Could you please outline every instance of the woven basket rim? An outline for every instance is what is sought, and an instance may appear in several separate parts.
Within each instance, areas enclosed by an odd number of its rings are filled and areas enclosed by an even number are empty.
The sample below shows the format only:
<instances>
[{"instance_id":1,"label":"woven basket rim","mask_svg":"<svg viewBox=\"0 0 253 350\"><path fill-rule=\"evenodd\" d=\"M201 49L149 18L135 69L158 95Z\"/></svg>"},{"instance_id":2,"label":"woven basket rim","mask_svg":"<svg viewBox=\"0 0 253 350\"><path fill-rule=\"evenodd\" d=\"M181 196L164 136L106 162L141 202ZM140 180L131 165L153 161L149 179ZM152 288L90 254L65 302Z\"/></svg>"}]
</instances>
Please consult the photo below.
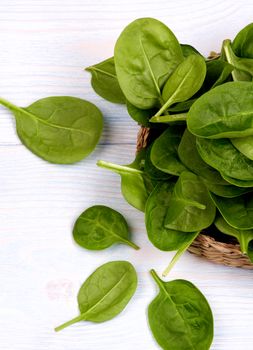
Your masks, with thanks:
<instances>
[{"instance_id":1,"label":"woven basket rim","mask_svg":"<svg viewBox=\"0 0 253 350\"><path fill-rule=\"evenodd\" d=\"M231 242L228 243L219 241L212 237L202 232L197 237L192 244L188 249L189 252L218 264L222 264L227 266L238 267L246 269L253 269L253 265L247 255L243 254L240 249L240 244ZM137 142L136 149L138 153L142 149L147 147L149 143L150 132L150 128L141 126L138 133L137 138Z\"/></svg>"}]
</instances>

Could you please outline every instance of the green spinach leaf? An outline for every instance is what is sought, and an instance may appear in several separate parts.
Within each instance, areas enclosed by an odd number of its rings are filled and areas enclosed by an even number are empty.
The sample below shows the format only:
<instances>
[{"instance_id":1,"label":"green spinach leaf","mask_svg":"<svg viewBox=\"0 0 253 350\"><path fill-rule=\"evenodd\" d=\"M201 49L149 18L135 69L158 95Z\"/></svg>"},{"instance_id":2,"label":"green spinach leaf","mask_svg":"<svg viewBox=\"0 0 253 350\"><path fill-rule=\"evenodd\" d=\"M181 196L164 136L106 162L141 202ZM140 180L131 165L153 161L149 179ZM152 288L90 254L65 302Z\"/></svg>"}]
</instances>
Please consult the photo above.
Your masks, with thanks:
<instances>
[{"instance_id":1,"label":"green spinach leaf","mask_svg":"<svg viewBox=\"0 0 253 350\"><path fill-rule=\"evenodd\" d=\"M162 105L163 103L161 92L162 87L179 63L183 61L183 54L179 42L169 28L159 21L151 18L142 18L134 21L125 28L116 42L114 54L116 71L120 86L128 101L140 109L148 109Z\"/></svg>"},{"instance_id":2,"label":"green spinach leaf","mask_svg":"<svg viewBox=\"0 0 253 350\"><path fill-rule=\"evenodd\" d=\"M145 223L148 237L152 244L159 249L165 251L171 251L178 250L190 242L196 237L196 233L186 233L174 230L168 229L164 226L166 216L169 205L171 198L175 182L173 180L169 182L164 182L157 185L150 195L148 199L146 204L145 215Z\"/></svg>"},{"instance_id":3,"label":"green spinach leaf","mask_svg":"<svg viewBox=\"0 0 253 350\"><path fill-rule=\"evenodd\" d=\"M151 274L158 286L160 291L156 298L150 303L148 310L149 325L154 336L159 345L165 350L187 350L191 349L198 350L209 350L213 339L213 316L209 305L203 294L191 282L184 280L177 280L165 282L160 279L154 270L151 270Z\"/></svg>"},{"instance_id":4,"label":"green spinach leaf","mask_svg":"<svg viewBox=\"0 0 253 350\"><path fill-rule=\"evenodd\" d=\"M101 250L109 247L115 243L122 243L130 246L135 249L139 249L139 247L135 244L129 240L129 230L128 225L124 217L118 212L106 206L100 205L95 205L85 210L78 218L75 223L73 230L73 237L77 244L84 248L91 250Z\"/></svg>"},{"instance_id":5,"label":"green spinach leaf","mask_svg":"<svg viewBox=\"0 0 253 350\"><path fill-rule=\"evenodd\" d=\"M234 228L242 230L246 230L253 229L253 199L251 194L245 194L239 197L235 198L225 198L221 197L211 194L213 201L221 214L227 223Z\"/></svg>"},{"instance_id":6,"label":"green spinach leaf","mask_svg":"<svg viewBox=\"0 0 253 350\"><path fill-rule=\"evenodd\" d=\"M129 204L138 209L145 212L145 205L148 197L154 187L150 178L141 168L142 160L144 167L145 160L144 156L145 152L143 152L137 155L137 159L130 165L118 165L113 163L107 162L100 160L97 163L97 165L103 168L113 171L121 176L121 188L122 194L125 199Z\"/></svg>"},{"instance_id":7,"label":"green spinach leaf","mask_svg":"<svg viewBox=\"0 0 253 350\"><path fill-rule=\"evenodd\" d=\"M169 229L182 231L185 232L197 232L211 225L215 218L215 208L209 195L207 188L198 176L188 171L183 171L180 175L176 183L169 203L165 220L165 227Z\"/></svg>"},{"instance_id":8,"label":"green spinach leaf","mask_svg":"<svg viewBox=\"0 0 253 350\"><path fill-rule=\"evenodd\" d=\"M252 181L253 179L253 161L246 157L235 148L229 139L211 139L197 138L196 141L197 148L200 155L205 162L218 171L226 176L241 180Z\"/></svg>"},{"instance_id":9,"label":"green spinach leaf","mask_svg":"<svg viewBox=\"0 0 253 350\"><path fill-rule=\"evenodd\" d=\"M189 56L181 63L178 66L166 82L163 88L162 97L165 103L155 115L155 118L159 116L167 110L172 104L185 101L192 97L200 88L204 81L206 73L206 66L204 58L199 55L194 54Z\"/></svg>"},{"instance_id":10,"label":"green spinach leaf","mask_svg":"<svg viewBox=\"0 0 253 350\"><path fill-rule=\"evenodd\" d=\"M187 124L189 131L195 135L201 137L214 139L221 138L241 137L253 135L253 84L250 82L229 82L214 88L203 95L193 104L188 113Z\"/></svg>"},{"instance_id":11,"label":"green spinach leaf","mask_svg":"<svg viewBox=\"0 0 253 350\"><path fill-rule=\"evenodd\" d=\"M128 261L112 261L114 262L109 262L101 266L94 271L83 284L80 289L77 297L80 313L80 315L73 319L55 328L55 331L59 331L71 325L80 321L103 322L111 319L118 315L126 306L134 294L137 287L137 276L134 268Z\"/></svg>"},{"instance_id":12,"label":"green spinach leaf","mask_svg":"<svg viewBox=\"0 0 253 350\"><path fill-rule=\"evenodd\" d=\"M248 158L252 160L253 160L253 136L246 136L248 137L236 138L231 139L231 141L234 146L237 149Z\"/></svg>"},{"instance_id":13,"label":"green spinach leaf","mask_svg":"<svg viewBox=\"0 0 253 350\"><path fill-rule=\"evenodd\" d=\"M178 153L177 151L180 140L184 131L185 130L178 126L169 126L154 142L151 151L151 160L154 166L160 170L164 172L169 174L178 176L182 171L186 170L185 166L183 165L178 157Z\"/></svg>"},{"instance_id":14,"label":"green spinach leaf","mask_svg":"<svg viewBox=\"0 0 253 350\"><path fill-rule=\"evenodd\" d=\"M243 254L247 254L250 259L252 263L253 261L253 230L242 230L236 229L229 225L222 217L218 217L215 221L215 225L218 229L221 232L228 235L235 237L239 241L241 250Z\"/></svg>"},{"instance_id":15,"label":"green spinach leaf","mask_svg":"<svg viewBox=\"0 0 253 350\"><path fill-rule=\"evenodd\" d=\"M98 95L107 100L113 103L125 104L126 100L124 95L119 85L115 70L114 57L112 57L92 66L86 68L86 71L90 72L92 76L91 83L94 90Z\"/></svg>"},{"instance_id":16,"label":"green spinach leaf","mask_svg":"<svg viewBox=\"0 0 253 350\"><path fill-rule=\"evenodd\" d=\"M79 161L90 154L96 146L99 140L103 127L103 118L101 113L95 105L87 101L78 98L65 96L60 96L56 97L49 97L38 100L26 108L19 107L1 98L0 103L9 109L15 115L17 132L20 139L25 146L36 155L52 163L69 164Z\"/></svg>"}]
</instances>

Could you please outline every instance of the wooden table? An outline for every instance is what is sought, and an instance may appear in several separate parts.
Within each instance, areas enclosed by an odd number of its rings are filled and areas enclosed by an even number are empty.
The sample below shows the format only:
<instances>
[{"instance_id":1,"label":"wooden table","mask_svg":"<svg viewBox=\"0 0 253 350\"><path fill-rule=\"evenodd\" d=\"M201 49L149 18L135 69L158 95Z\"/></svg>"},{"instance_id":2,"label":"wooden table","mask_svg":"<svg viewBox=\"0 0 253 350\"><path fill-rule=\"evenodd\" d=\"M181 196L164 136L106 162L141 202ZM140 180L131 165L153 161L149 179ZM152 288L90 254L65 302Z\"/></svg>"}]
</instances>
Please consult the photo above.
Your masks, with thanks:
<instances>
[{"instance_id":1,"label":"wooden table","mask_svg":"<svg viewBox=\"0 0 253 350\"><path fill-rule=\"evenodd\" d=\"M91 156L77 164L68 166L50 164L36 157L21 144L15 132L15 121L7 110L0 108L0 228L0 350L146 350L159 349L148 328L146 312L147 306L157 292L148 272L151 267L161 272L173 254L158 251L148 241L145 230L143 213L132 208L121 197L119 176L96 167L96 159L102 159L120 163L128 163L134 158L137 127L128 116L124 107L104 101L94 93L90 85L90 76L83 68L113 55L113 47L117 37L125 25L137 17L152 16L164 21L174 31L181 42L192 44L205 55L211 50L219 51L223 38L232 38L244 26L252 21L253 3L248 0L227 1L147 0L71 0L0 0L0 95L21 106L25 106L39 98L52 95L72 95L92 101L101 108L105 119L105 127L99 146ZM215 337L212 350L251 350L253 346L253 285L252 272L218 266L186 253L171 272L169 279L182 278L189 279L201 289L210 302L215 317ZM139 284L137 292L125 311L113 320L102 324L80 323L56 334L53 327L77 315L76 294L82 282L96 267L105 262L120 259L127 259L135 265L139 276ZM71 231L76 217L86 208L94 204L106 204L120 211L129 221L135 242L143 248L137 252L126 246L117 246L101 252L90 252L82 249L73 242Z\"/></svg>"}]
</instances>

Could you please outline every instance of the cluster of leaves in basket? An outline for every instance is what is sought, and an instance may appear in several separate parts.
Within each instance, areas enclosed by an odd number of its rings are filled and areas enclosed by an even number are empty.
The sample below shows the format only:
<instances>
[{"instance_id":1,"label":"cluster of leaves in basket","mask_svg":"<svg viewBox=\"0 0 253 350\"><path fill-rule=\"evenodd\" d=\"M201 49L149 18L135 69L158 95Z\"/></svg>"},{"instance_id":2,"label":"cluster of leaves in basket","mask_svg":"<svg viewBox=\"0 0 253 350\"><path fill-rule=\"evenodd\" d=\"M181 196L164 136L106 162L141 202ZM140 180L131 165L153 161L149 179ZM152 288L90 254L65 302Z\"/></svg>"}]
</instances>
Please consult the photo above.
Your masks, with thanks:
<instances>
[{"instance_id":1,"label":"cluster of leaves in basket","mask_svg":"<svg viewBox=\"0 0 253 350\"><path fill-rule=\"evenodd\" d=\"M180 44L171 30L162 23L152 18L143 18L130 23L122 32L116 43L113 57L88 69L92 74L92 85L97 93L109 101L125 104L129 115L139 124L149 127L152 140L148 148L140 153L132 164L124 166L98 160L98 165L118 173L121 177L122 191L124 198L134 207L145 212L145 221L149 239L157 248L167 251L177 250L176 254L165 272L165 275L202 230L214 225L223 233L237 238L241 246L241 250L253 261L253 224L251 191L253 191L253 31L253 23L247 26L239 32L233 41L224 40L221 50L221 54L211 59L205 59L193 46ZM161 289L161 295L150 309L149 318L151 329L158 343L165 349L209 349L212 339L212 317L206 317L203 321L203 330L199 324L195 329L187 328L189 332L187 339L179 336L181 343L175 344L168 334L175 336L177 328L173 330L173 322L168 322L170 314L157 307L164 304L175 311L173 304L177 298L176 290L181 282L175 281L165 284L155 277ZM209 307L201 304L201 298L198 291L194 296L196 303L191 310L205 310ZM180 288L186 291L191 284L185 281ZM184 311L179 312L182 323ZM165 327L160 327L164 321L168 321Z\"/></svg>"},{"instance_id":2,"label":"cluster of leaves in basket","mask_svg":"<svg viewBox=\"0 0 253 350\"><path fill-rule=\"evenodd\" d=\"M78 98L66 96L57 96L55 97L49 97L41 99L24 108L19 107L1 98L0 99L0 104L8 108L15 116L16 122L17 133L22 143L35 154L43 159L53 163L68 164L77 162L90 154L95 148L101 135L103 127L103 118L99 109L93 103Z\"/></svg>"}]
</instances>

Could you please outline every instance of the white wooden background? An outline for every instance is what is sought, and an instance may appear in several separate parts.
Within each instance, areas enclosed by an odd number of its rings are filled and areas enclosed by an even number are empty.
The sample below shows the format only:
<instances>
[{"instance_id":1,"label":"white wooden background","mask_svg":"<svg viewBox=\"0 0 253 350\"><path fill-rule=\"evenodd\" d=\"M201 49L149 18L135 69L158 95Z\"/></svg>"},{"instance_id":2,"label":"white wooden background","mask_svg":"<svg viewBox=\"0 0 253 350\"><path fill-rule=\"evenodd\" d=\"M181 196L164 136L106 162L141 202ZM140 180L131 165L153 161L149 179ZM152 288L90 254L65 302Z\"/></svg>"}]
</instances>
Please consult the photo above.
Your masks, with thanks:
<instances>
[{"instance_id":1,"label":"white wooden background","mask_svg":"<svg viewBox=\"0 0 253 350\"><path fill-rule=\"evenodd\" d=\"M146 236L142 214L125 203L121 196L119 179L116 175L96 167L96 159L102 159L127 164L134 156L137 127L129 118L124 108L104 101L93 92L90 86L90 76L82 68L112 56L115 40L125 25L137 17L152 16L164 21L176 34L181 42L192 44L205 55L211 50L219 50L223 38L232 38L244 26L252 21L253 3L248 0L227 1L215 0L122 0L0 0L0 95L22 106L42 97L53 95L71 95L90 100L98 105L104 114L105 126L101 142L92 156L75 165L67 166L49 164L30 153L20 142L15 132L14 120L7 110L0 108L0 339L0 350L151 350L159 348L153 340L148 328L146 312L147 306L157 291L147 271L153 267L160 273L171 258L171 254L158 251L149 242ZM186 253L170 274L170 279L181 278L189 279L201 289L210 302L215 317L215 336L212 350L253 350L253 285L252 272L218 266ZM127 259L135 265L139 276L139 284L137 292L125 311L113 320L102 324L80 323L56 334L52 328L77 315L76 295L81 284L96 267L105 262L119 259ZM135 242L143 248L137 252L128 247L119 246L100 252L90 252L82 249L73 242L71 233L74 220L84 209L94 204L105 204L117 209L128 218Z\"/></svg>"}]
</instances>

